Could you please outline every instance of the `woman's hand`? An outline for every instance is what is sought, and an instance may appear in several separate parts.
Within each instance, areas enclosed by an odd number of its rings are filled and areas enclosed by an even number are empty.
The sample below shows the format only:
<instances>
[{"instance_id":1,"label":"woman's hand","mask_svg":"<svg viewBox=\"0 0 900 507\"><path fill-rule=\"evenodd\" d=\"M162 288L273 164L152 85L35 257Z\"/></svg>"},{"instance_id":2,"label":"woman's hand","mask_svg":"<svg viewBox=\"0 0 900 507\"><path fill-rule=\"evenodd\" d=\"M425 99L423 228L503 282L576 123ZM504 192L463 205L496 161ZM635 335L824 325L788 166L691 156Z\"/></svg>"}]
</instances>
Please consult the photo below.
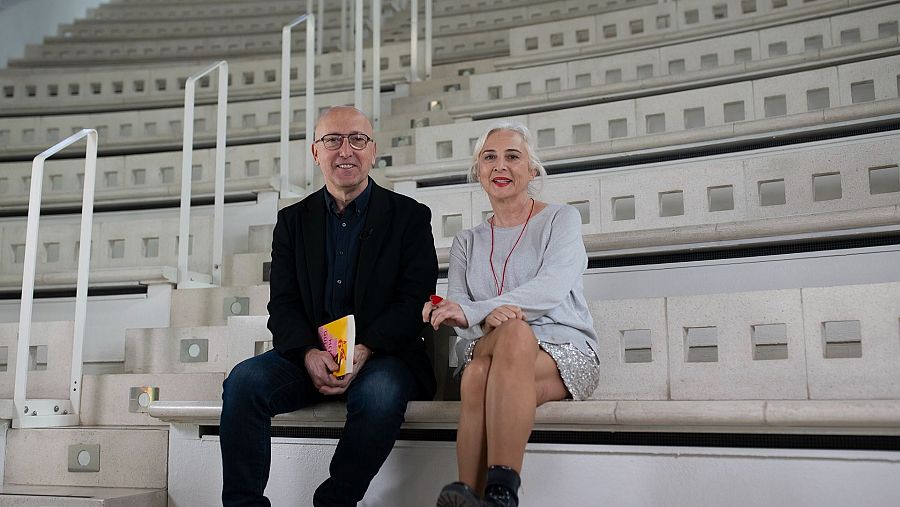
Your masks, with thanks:
<instances>
[{"instance_id":1,"label":"woman's hand","mask_svg":"<svg viewBox=\"0 0 900 507\"><path fill-rule=\"evenodd\" d=\"M482 328L485 335L506 321L514 319L525 320L524 312L519 307L511 305L503 305L496 308L485 318Z\"/></svg>"},{"instance_id":2,"label":"woman's hand","mask_svg":"<svg viewBox=\"0 0 900 507\"><path fill-rule=\"evenodd\" d=\"M465 328L470 327L465 315L459 304L447 299L444 299L436 305L429 301L424 304L422 312L423 322L428 322L436 331L441 324L451 326Z\"/></svg>"}]
</instances>

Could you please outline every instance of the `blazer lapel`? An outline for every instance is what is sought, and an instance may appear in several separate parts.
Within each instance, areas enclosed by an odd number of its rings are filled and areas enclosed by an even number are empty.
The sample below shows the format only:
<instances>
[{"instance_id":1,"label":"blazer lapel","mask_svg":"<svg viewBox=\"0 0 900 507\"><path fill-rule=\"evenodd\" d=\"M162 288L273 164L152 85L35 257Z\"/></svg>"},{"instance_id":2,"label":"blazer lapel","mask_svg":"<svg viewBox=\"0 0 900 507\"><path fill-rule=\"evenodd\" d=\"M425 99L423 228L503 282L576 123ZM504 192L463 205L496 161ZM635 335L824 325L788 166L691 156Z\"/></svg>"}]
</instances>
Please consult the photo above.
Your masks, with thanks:
<instances>
[{"instance_id":1,"label":"blazer lapel","mask_svg":"<svg viewBox=\"0 0 900 507\"><path fill-rule=\"evenodd\" d=\"M324 313L324 288L326 272L325 255L326 244L325 233L325 207L323 190L319 190L308 202L301 217L301 224L303 233L301 239L306 261L306 272L314 314L312 317L318 322L322 320Z\"/></svg>"},{"instance_id":2,"label":"blazer lapel","mask_svg":"<svg viewBox=\"0 0 900 507\"><path fill-rule=\"evenodd\" d=\"M364 297L374 272L378 256L387 235L393 212L389 193L370 180L370 184L373 186L368 207L366 222L361 236L356 271L356 278L354 290L354 308L362 308Z\"/></svg>"}]
</instances>

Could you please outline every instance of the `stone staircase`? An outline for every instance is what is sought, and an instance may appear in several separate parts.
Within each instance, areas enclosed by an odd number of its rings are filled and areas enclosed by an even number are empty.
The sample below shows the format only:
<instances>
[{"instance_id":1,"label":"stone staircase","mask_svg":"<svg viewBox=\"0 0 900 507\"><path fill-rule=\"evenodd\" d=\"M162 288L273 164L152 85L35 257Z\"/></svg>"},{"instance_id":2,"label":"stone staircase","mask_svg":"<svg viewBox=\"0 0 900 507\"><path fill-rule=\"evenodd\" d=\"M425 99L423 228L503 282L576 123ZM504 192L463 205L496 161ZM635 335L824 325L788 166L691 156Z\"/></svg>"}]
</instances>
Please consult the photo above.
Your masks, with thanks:
<instances>
[{"instance_id":1,"label":"stone staircase","mask_svg":"<svg viewBox=\"0 0 900 507\"><path fill-rule=\"evenodd\" d=\"M169 424L149 415L149 404L155 401L197 400L213 403L221 400L222 383L229 369L242 359L271 348L271 337L265 327L268 284L262 279L270 257L271 226L251 226L248 241L252 251L226 257L222 287L172 290L170 326L162 328L138 328L125 330L123 362L99 365L86 364L82 384L80 427L39 428L11 428L18 324L0 324L0 352L5 352L0 377L0 415L6 450L0 506L45 506L162 507L167 505ZM72 322L35 322L31 333L27 398L66 399L70 373L73 326Z\"/></svg>"}]
</instances>

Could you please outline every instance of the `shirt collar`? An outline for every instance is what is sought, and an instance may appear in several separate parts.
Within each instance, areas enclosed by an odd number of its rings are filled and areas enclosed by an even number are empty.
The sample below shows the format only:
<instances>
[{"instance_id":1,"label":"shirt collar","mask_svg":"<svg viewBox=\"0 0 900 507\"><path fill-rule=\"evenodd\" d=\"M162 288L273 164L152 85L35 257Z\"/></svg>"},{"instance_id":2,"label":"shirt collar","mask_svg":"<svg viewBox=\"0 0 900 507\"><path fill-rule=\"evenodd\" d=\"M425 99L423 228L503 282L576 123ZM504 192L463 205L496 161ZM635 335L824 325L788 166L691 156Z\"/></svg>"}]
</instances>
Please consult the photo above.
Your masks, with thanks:
<instances>
[{"instance_id":1,"label":"shirt collar","mask_svg":"<svg viewBox=\"0 0 900 507\"><path fill-rule=\"evenodd\" d=\"M344 212L351 212L358 216L363 214L366 210L371 194L371 189L374 183L369 176L366 187L361 194L354 199L345 207ZM324 194L325 198L326 210L327 210L336 215L340 215L335 198L330 194L326 187Z\"/></svg>"}]
</instances>

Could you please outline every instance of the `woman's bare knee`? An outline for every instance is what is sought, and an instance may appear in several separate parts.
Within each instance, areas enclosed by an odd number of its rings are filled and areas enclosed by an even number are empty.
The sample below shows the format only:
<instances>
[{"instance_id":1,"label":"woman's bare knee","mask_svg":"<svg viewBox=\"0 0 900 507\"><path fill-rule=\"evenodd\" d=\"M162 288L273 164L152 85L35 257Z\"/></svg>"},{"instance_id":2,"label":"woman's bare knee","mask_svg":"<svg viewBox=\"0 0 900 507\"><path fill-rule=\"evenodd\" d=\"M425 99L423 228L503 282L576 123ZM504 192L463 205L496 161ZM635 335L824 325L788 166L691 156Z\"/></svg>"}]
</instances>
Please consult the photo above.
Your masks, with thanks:
<instances>
[{"instance_id":1,"label":"woman's bare knee","mask_svg":"<svg viewBox=\"0 0 900 507\"><path fill-rule=\"evenodd\" d=\"M509 333L518 335L521 334L531 334L533 337L533 332L530 325L526 321L519 319L511 319L501 323L494 331L503 334Z\"/></svg>"},{"instance_id":2,"label":"woman's bare knee","mask_svg":"<svg viewBox=\"0 0 900 507\"><path fill-rule=\"evenodd\" d=\"M503 322L498 328L493 353L494 360L504 364L513 363L521 365L533 364L539 350L538 342L530 325L520 320Z\"/></svg>"}]
</instances>

